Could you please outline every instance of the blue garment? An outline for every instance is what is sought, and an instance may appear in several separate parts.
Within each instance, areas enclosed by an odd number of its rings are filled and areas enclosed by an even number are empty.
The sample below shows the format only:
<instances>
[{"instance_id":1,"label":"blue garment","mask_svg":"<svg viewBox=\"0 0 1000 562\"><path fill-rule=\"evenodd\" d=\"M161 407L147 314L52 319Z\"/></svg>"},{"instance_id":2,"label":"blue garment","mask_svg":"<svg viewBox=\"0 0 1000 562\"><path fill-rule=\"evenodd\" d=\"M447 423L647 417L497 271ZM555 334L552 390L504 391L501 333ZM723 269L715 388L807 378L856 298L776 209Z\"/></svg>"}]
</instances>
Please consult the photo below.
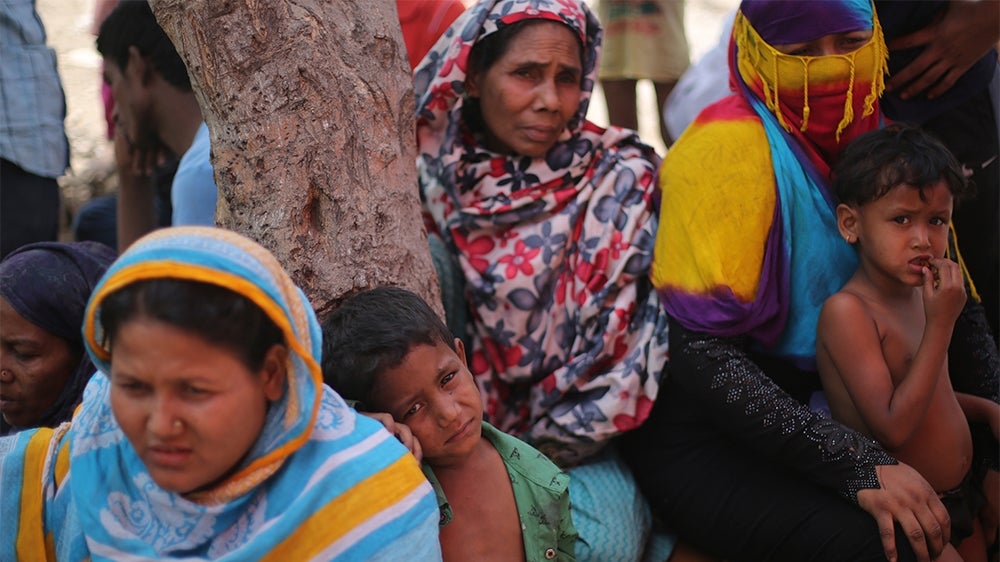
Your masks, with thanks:
<instances>
[{"instance_id":1,"label":"blue garment","mask_svg":"<svg viewBox=\"0 0 1000 562\"><path fill-rule=\"evenodd\" d=\"M71 424L22 432L0 440L0 560L230 560L400 560L441 560L434 495L413 456L376 421L356 414L334 391L322 384L319 364L321 349L319 324L305 294L295 285L274 256L251 240L222 229L190 227L157 230L136 242L110 268L94 290L86 310L83 330L86 348L99 372L93 376ZM158 487L145 463L119 425L111 406L109 374L114 356L98 320L106 297L121 287L138 281L170 277L223 286L255 303L281 330L288 352L283 394L271 402L256 441L222 481L184 495Z\"/></svg>"},{"instance_id":2,"label":"blue garment","mask_svg":"<svg viewBox=\"0 0 1000 562\"><path fill-rule=\"evenodd\" d=\"M63 123L66 112L65 100L57 68L55 52L46 45L46 33L42 22L36 11L34 0L0 0L0 158L10 161L27 172L41 177L56 178L64 174L69 165L69 146Z\"/></svg>"},{"instance_id":3,"label":"blue garment","mask_svg":"<svg viewBox=\"0 0 1000 562\"><path fill-rule=\"evenodd\" d=\"M665 560L673 550L674 537L663 534L652 535L652 517L649 505L643 497L629 468L625 465L612 444L583 463L566 471L570 478L570 493L572 504L572 518L579 535L575 550L577 561L642 560L651 560L650 555L653 548Z\"/></svg>"},{"instance_id":4,"label":"blue garment","mask_svg":"<svg viewBox=\"0 0 1000 562\"><path fill-rule=\"evenodd\" d=\"M187 226L191 225L214 226L217 194L217 190L214 180L214 171L210 160L211 150L208 127L202 122L189 149L181 157L172 185L171 198L173 211L172 226Z\"/></svg>"}]
</instances>

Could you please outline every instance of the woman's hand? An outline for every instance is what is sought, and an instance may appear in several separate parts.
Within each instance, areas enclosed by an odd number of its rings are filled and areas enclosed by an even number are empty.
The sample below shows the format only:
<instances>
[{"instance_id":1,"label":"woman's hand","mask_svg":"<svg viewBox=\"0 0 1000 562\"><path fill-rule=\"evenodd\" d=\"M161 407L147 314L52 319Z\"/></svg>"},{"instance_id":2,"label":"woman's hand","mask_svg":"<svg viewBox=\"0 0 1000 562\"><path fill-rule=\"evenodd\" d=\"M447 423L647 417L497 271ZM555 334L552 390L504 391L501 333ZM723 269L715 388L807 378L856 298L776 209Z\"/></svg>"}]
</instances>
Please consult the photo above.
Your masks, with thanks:
<instances>
[{"instance_id":1,"label":"woman's hand","mask_svg":"<svg viewBox=\"0 0 1000 562\"><path fill-rule=\"evenodd\" d=\"M898 522L920 561L929 561L938 557L950 540L950 517L935 491L917 471L904 463L876 466L876 473L882 488L860 490L857 495L859 506L873 516L877 522L887 560L894 562L898 559L894 523Z\"/></svg>"},{"instance_id":2,"label":"woman's hand","mask_svg":"<svg viewBox=\"0 0 1000 562\"><path fill-rule=\"evenodd\" d=\"M887 84L888 90L901 90L900 95L905 100L926 91L927 98L932 99L945 93L977 61L995 45L1000 37L1000 28L996 24L1000 6L1000 2L984 1L952 0L941 18L924 28L908 35L895 39L888 45L890 50L899 50L916 47L923 47L923 51L909 64L891 77Z\"/></svg>"},{"instance_id":3,"label":"woman's hand","mask_svg":"<svg viewBox=\"0 0 1000 562\"><path fill-rule=\"evenodd\" d=\"M390 414L386 413L360 412L361 414L376 420L383 424L387 431L391 433L411 452L419 463L422 459L422 450L418 439L412 433L409 427L406 425L395 421Z\"/></svg>"}]
</instances>

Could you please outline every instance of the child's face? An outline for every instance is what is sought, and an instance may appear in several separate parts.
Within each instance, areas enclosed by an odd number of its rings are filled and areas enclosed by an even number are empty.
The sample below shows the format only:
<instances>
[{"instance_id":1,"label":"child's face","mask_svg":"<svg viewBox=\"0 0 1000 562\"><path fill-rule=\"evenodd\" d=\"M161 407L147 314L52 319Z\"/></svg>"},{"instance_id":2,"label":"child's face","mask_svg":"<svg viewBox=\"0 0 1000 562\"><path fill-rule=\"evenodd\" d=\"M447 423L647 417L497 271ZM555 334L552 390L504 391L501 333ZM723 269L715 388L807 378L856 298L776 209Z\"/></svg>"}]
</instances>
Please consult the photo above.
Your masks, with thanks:
<instances>
[{"instance_id":1,"label":"child's face","mask_svg":"<svg viewBox=\"0 0 1000 562\"><path fill-rule=\"evenodd\" d=\"M921 199L919 190L908 185L897 185L881 198L852 210L856 215L856 235L860 260L871 266L871 270L909 286L919 286L923 283L922 269L930 259L944 257L953 207L953 197L946 182L942 180L924 189L925 200Z\"/></svg>"},{"instance_id":2,"label":"child's face","mask_svg":"<svg viewBox=\"0 0 1000 562\"><path fill-rule=\"evenodd\" d=\"M375 409L389 412L396 421L407 425L421 444L424 458L431 466L446 466L467 458L478 444L481 437L483 410L479 391L467 366L462 341L455 339L456 350L441 342L433 346L423 344L414 346L399 365L381 373L372 392Z\"/></svg>"}]
</instances>

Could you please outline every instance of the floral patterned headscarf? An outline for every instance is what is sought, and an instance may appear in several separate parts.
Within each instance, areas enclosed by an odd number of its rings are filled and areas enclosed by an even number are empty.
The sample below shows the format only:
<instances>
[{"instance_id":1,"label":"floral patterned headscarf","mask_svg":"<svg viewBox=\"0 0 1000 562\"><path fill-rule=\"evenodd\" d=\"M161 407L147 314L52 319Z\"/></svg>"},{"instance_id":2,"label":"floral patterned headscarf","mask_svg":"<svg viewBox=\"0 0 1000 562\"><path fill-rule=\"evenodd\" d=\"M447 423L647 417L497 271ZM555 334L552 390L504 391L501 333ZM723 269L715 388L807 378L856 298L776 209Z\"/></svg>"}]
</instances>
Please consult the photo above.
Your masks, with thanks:
<instances>
[{"instance_id":1,"label":"floral patterned headscarf","mask_svg":"<svg viewBox=\"0 0 1000 562\"><path fill-rule=\"evenodd\" d=\"M465 11L415 70L420 187L429 219L457 257L466 282L466 297L472 316L470 366L479 383L489 421L501 429L527 439L564 466L577 463L600 448L610 438L643 422L648 415L666 357L666 322L647 277L656 226L655 171L660 159L630 131L614 127L603 129L584 119L596 77L601 25L583 2L577 0L484 0ZM566 25L581 39L581 76L579 105L557 142L544 157L498 154L482 145L483 132L463 120L464 88L472 45L502 27L540 18Z\"/></svg>"}]
</instances>

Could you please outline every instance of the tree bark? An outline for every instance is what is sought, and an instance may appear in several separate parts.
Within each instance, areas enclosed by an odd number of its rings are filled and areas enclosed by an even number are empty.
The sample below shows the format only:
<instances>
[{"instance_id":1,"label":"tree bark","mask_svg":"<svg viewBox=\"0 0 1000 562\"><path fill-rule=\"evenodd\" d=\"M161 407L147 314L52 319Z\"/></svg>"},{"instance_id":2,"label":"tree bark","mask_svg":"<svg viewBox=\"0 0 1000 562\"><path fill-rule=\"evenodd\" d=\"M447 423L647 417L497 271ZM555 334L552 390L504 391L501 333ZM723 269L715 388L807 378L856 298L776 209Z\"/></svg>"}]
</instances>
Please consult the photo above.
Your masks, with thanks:
<instances>
[{"instance_id":1,"label":"tree bark","mask_svg":"<svg viewBox=\"0 0 1000 562\"><path fill-rule=\"evenodd\" d=\"M383 284L403 285L421 295L441 314L439 290L421 220L416 174L415 109L411 77L393 0L151 0L154 13L184 60L211 136L212 158L219 193L216 223L254 239L273 252L307 294L321 319L351 292Z\"/></svg>"}]
</instances>

